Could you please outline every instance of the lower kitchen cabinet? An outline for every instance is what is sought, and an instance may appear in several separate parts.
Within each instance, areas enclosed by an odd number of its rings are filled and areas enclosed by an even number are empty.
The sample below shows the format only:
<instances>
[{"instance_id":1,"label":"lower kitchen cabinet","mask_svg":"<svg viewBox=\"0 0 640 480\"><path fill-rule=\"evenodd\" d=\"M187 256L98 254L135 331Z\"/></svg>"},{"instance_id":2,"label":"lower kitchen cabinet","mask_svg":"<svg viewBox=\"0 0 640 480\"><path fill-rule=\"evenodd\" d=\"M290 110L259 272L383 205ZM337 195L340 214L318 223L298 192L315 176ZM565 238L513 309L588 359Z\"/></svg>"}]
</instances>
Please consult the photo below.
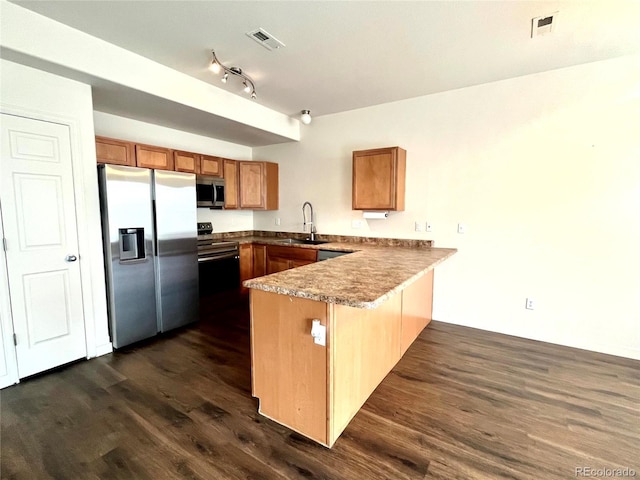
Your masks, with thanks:
<instances>
[{"instance_id":1,"label":"lower kitchen cabinet","mask_svg":"<svg viewBox=\"0 0 640 480\"><path fill-rule=\"evenodd\" d=\"M253 244L253 278L262 276L266 275L266 245Z\"/></svg>"},{"instance_id":2,"label":"lower kitchen cabinet","mask_svg":"<svg viewBox=\"0 0 640 480\"><path fill-rule=\"evenodd\" d=\"M249 279L253 278L253 244L242 244L239 246L240 266L240 273L241 291L245 292L249 290L242 286L242 282Z\"/></svg>"},{"instance_id":3,"label":"lower kitchen cabinet","mask_svg":"<svg viewBox=\"0 0 640 480\"><path fill-rule=\"evenodd\" d=\"M243 244L239 246L240 254L240 279L241 283L246 280L257 277L264 276L266 273L266 246L257 244ZM248 290L244 287L240 287L243 292Z\"/></svg>"},{"instance_id":4,"label":"lower kitchen cabinet","mask_svg":"<svg viewBox=\"0 0 640 480\"><path fill-rule=\"evenodd\" d=\"M317 261L317 250L293 247L270 245L266 247L266 273L270 274L313 263Z\"/></svg>"}]
</instances>

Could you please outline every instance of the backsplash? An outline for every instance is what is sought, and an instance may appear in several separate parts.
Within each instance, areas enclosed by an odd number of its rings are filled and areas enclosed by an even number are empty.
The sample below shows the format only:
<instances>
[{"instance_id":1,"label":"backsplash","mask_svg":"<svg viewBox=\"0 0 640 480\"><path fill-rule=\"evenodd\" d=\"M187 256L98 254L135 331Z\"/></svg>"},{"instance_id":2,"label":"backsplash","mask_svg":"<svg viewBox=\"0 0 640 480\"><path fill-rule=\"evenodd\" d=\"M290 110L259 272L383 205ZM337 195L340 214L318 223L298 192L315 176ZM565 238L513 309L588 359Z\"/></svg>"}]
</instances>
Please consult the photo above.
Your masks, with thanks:
<instances>
[{"instance_id":1,"label":"backsplash","mask_svg":"<svg viewBox=\"0 0 640 480\"><path fill-rule=\"evenodd\" d=\"M339 235L316 235L316 239L330 242L347 243L353 243L371 245L407 247L433 247L433 240L396 239L392 238L366 237ZM246 230L242 231L220 232L211 234L208 238L215 239L219 239L238 238L254 236L255 237L271 237L288 238L305 239L309 234L294 232L279 232L256 230Z\"/></svg>"}]
</instances>

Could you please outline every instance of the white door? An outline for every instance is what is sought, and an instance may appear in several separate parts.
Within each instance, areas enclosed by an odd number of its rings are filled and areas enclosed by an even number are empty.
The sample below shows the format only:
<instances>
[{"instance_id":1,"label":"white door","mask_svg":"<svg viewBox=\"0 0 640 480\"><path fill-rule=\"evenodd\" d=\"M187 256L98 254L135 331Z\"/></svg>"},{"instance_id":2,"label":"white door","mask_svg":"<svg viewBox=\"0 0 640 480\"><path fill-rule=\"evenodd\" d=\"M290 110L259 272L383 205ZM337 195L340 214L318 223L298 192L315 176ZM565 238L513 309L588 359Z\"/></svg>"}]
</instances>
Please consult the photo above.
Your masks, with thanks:
<instances>
[{"instance_id":1,"label":"white door","mask_svg":"<svg viewBox=\"0 0 640 480\"><path fill-rule=\"evenodd\" d=\"M86 348L78 252L77 231L73 188L70 135L68 126L3 114L1 120L0 200L6 245L6 255L13 324L17 340L16 350L19 378L25 377L86 356Z\"/></svg>"}]
</instances>

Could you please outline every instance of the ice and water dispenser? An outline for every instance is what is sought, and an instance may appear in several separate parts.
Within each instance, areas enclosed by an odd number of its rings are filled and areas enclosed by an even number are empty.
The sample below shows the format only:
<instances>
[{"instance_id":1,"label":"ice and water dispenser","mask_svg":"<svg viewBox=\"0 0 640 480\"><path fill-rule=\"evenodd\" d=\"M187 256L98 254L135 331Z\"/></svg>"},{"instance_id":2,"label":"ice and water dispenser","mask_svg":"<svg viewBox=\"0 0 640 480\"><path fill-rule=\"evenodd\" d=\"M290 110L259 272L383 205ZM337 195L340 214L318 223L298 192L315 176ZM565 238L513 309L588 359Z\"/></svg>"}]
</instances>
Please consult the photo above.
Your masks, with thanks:
<instances>
[{"instance_id":1,"label":"ice and water dispenser","mask_svg":"<svg viewBox=\"0 0 640 480\"><path fill-rule=\"evenodd\" d=\"M145 257L144 232L144 228L121 228L119 231L119 242L120 262L134 261L146 258Z\"/></svg>"}]
</instances>

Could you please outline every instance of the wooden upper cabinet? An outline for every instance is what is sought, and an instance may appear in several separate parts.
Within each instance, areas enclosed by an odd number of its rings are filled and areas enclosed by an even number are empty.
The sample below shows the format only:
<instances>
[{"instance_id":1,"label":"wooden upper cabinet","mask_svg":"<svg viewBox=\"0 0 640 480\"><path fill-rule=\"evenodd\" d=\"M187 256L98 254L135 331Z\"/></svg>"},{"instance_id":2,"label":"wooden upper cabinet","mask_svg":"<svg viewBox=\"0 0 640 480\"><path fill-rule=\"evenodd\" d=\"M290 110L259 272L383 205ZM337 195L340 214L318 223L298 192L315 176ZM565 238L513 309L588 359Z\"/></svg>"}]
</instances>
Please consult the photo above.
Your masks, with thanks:
<instances>
[{"instance_id":1,"label":"wooden upper cabinet","mask_svg":"<svg viewBox=\"0 0 640 480\"><path fill-rule=\"evenodd\" d=\"M135 145L136 153L136 163L137 167L166 170L174 170L174 161L172 151L171 149L149 145L137 144Z\"/></svg>"},{"instance_id":2,"label":"wooden upper cabinet","mask_svg":"<svg viewBox=\"0 0 640 480\"><path fill-rule=\"evenodd\" d=\"M223 175L225 182L225 202L224 209L235 209L239 208L238 199L239 201L238 189L239 185L238 180L238 162L233 160L223 159Z\"/></svg>"},{"instance_id":3,"label":"wooden upper cabinet","mask_svg":"<svg viewBox=\"0 0 640 480\"><path fill-rule=\"evenodd\" d=\"M173 151L174 169L176 171L190 173L199 173L198 171L200 159L200 155L195 153L179 151Z\"/></svg>"},{"instance_id":4,"label":"wooden upper cabinet","mask_svg":"<svg viewBox=\"0 0 640 480\"><path fill-rule=\"evenodd\" d=\"M357 210L391 210L402 211L405 207L405 189L406 151L399 147L384 148L358 151L353 151L353 170L352 209Z\"/></svg>"},{"instance_id":5,"label":"wooden upper cabinet","mask_svg":"<svg viewBox=\"0 0 640 480\"><path fill-rule=\"evenodd\" d=\"M97 163L104 163L131 166L136 166L135 152L134 143L105 137L97 136L95 138Z\"/></svg>"},{"instance_id":6,"label":"wooden upper cabinet","mask_svg":"<svg viewBox=\"0 0 640 480\"><path fill-rule=\"evenodd\" d=\"M210 176L217 177L223 177L223 161L225 160L219 157L205 155L201 155L200 162L200 168L197 173Z\"/></svg>"},{"instance_id":7,"label":"wooden upper cabinet","mask_svg":"<svg viewBox=\"0 0 640 480\"><path fill-rule=\"evenodd\" d=\"M239 180L240 208L250 209L273 210L278 210L278 165L270 162L244 161L239 161Z\"/></svg>"}]
</instances>

